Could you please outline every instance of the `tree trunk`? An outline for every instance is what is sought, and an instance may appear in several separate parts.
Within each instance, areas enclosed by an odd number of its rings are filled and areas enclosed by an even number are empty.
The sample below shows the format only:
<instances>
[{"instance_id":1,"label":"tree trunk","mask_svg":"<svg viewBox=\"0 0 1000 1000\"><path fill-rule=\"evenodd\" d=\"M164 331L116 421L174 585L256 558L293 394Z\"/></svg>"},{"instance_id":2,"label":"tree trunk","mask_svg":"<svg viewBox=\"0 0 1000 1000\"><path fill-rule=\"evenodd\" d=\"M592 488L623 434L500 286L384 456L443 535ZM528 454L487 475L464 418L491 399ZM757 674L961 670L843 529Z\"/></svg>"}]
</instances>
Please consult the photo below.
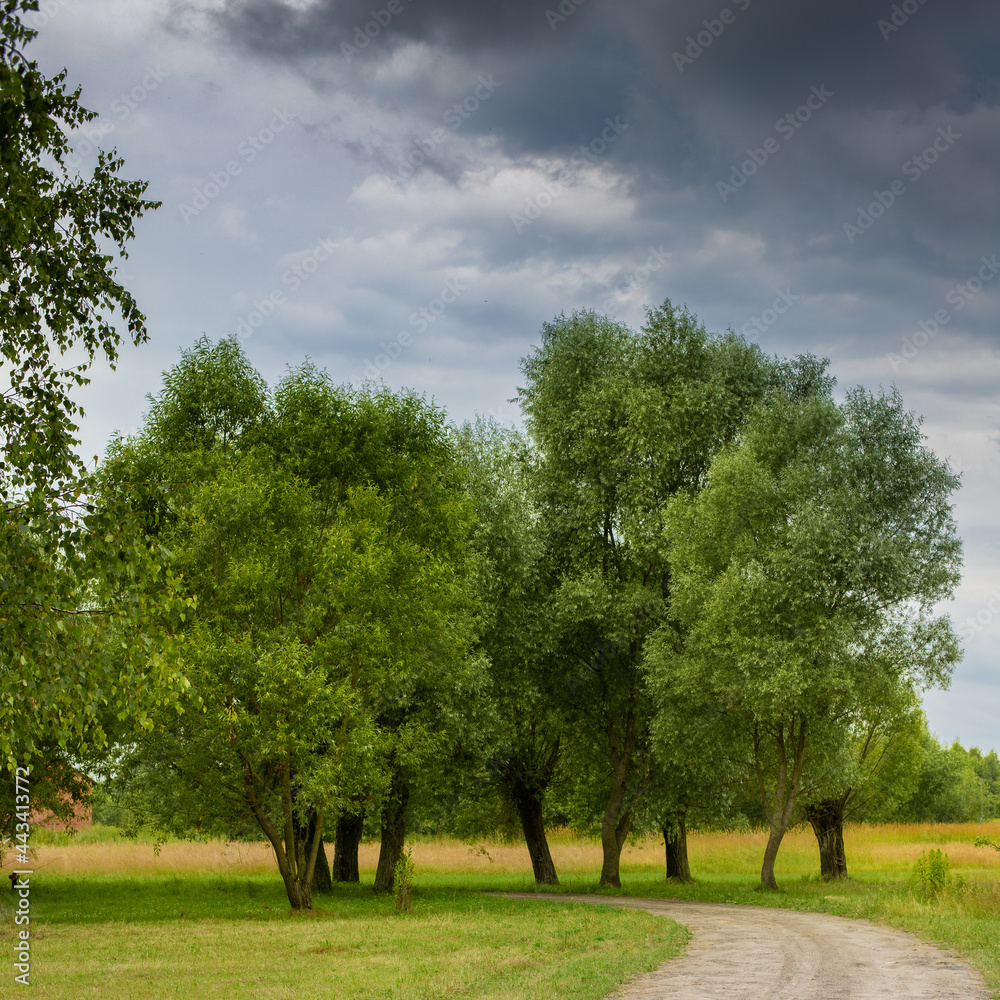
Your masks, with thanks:
<instances>
[{"instance_id":1,"label":"tree trunk","mask_svg":"<svg viewBox=\"0 0 1000 1000\"><path fill-rule=\"evenodd\" d=\"M687 844L685 814L680 811L674 824L663 827L663 834L665 843L666 865L666 878L687 882L691 880Z\"/></svg>"},{"instance_id":2,"label":"tree trunk","mask_svg":"<svg viewBox=\"0 0 1000 1000\"><path fill-rule=\"evenodd\" d=\"M621 888L620 873L620 855L631 826L631 810L621 808L625 795L624 782L616 782L603 817L601 830L603 857L600 884Z\"/></svg>"},{"instance_id":3,"label":"tree trunk","mask_svg":"<svg viewBox=\"0 0 1000 1000\"><path fill-rule=\"evenodd\" d=\"M795 805L803 766L806 744L806 721L799 718L797 727L794 716L786 730L785 722L781 722L773 729L777 754L778 770L771 797L767 792L761 754L761 740L759 728L755 723L753 734L755 770L770 830L761 870L761 884L763 889L777 889L774 867L779 847L785 833L789 828ZM792 751L789 759L789 739Z\"/></svg>"},{"instance_id":4,"label":"tree trunk","mask_svg":"<svg viewBox=\"0 0 1000 1000\"><path fill-rule=\"evenodd\" d=\"M328 894L332 892L332 884L329 867L322 839L321 831L316 851L316 860L311 882L311 891L323 894ZM309 813L307 824L303 825L296 821L295 826L296 842L306 846L306 850L310 849L316 835L318 816L312 809Z\"/></svg>"},{"instance_id":5,"label":"tree trunk","mask_svg":"<svg viewBox=\"0 0 1000 1000\"><path fill-rule=\"evenodd\" d=\"M393 776L389 796L383 808L380 851L374 886L374 892L392 892L395 867L401 856L404 845L406 828L406 812L409 794L408 786L398 771Z\"/></svg>"},{"instance_id":6,"label":"tree trunk","mask_svg":"<svg viewBox=\"0 0 1000 1000\"><path fill-rule=\"evenodd\" d=\"M312 882L312 891L322 894L329 894L333 892L333 887L329 863L326 854L324 844L321 837L318 847L315 867Z\"/></svg>"},{"instance_id":7,"label":"tree trunk","mask_svg":"<svg viewBox=\"0 0 1000 1000\"><path fill-rule=\"evenodd\" d=\"M812 827L817 838L820 855L821 876L824 880L841 879L848 876L843 835L843 799L828 799L807 807L804 812Z\"/></svg>"},{"instance_id":8,"label":"tree trunk","mask_svg":"<svg viewBox=\"0 0 1000 1000\"><path fill-rule=\"evenodd\" d=\"M774 873L774 868L778 852L785 830L780 828L776 828L772 826L766 847L761 872L761 884L764 889L776 890L778 888Z\"/></svg>"},{"instance_id":9,"label":"tree trunk","mask_svg":"<svg viewBox=\"0 0 1000 1000\"><path fill-rule=\"evenodd\" d=\"M292 909L310 909L312 885L322 839L324 812L322 807L314 813L304 827L298 823L294 809L290 766L286 763L280 770L283 831L279 831L266 813L257 794L252 769L244 759L246 801L272 846Z\"/></svg>"},{"instance_id":10,"label":"tree trunk","mask_svg":"<svg viewBox=\"0 0 1000 1000\"><path fill-rule=\"evenodd\" d=\"M365 814L363 810L358 814L342 814L337 821L332 879L338 882L359 882L358 850L362 838Z\"/></svg>"},{"instance_id":11,"label":"tree trunk","mask_svg":"<svg viewBox=\"0 0 1000 1000\"><path fill-rule=\"evenodd\" d=\"M540 793L533 793L523 786L515 792L516 803L531 861L536 884L554 885L558 884L558 880L548 845L543 819L542 802Z\"/></svg>"}]
</instances>

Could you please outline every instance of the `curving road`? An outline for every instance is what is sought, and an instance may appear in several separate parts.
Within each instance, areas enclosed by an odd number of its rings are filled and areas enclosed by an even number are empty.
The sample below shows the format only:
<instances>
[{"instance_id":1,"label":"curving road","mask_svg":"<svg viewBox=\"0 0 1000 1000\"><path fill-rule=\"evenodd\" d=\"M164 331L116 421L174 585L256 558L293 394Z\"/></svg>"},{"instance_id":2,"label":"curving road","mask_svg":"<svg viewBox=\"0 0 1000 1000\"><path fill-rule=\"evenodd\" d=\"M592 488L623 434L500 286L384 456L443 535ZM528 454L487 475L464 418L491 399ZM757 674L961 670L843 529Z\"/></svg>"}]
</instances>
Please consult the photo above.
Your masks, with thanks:
<instances>
[{"instance_id":1,"label":"curving road","mask_svg":"<svg viewBox=\"0 0 1000 1000\"><path fill-rule=\"evenodd\" d=\"M913 935L862 921L815 913L756 907L667 900L614 898L585 895L511 894L512 898L553 899L634 907L667 917L687 926L693 935L684 955L635 980L614 996L621 1000L806 1000L990 1000L980 974L937 947L922 942Z\"/></svg>"}]
</instances>

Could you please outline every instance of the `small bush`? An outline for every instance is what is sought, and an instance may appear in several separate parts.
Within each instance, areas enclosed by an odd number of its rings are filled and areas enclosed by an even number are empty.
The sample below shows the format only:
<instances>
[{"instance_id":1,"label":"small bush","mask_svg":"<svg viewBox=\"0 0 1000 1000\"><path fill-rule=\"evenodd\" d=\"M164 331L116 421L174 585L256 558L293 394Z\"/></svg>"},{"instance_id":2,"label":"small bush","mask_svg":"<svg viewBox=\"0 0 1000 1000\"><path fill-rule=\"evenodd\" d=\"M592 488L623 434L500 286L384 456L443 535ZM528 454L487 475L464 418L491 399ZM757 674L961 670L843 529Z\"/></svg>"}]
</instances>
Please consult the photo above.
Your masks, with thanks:
<instances>
[{"instance_id":1,"label":"small bush","mask_svg":"<svg viewBox=\"0 0 1000 1000\"><path fill-rule=\"evenodd\" d=\"M413 911L412 883L414 872L414 867L411 855L411 848L407 848L400 857L394 869L393 888L395 899L395 911L409 913Z\"/></svg>"},{"instance_id":2,"label":"small bush","mask_svg":"<svg viewBox=\"0 0 1000 1000\"><path fill-rule=\"evenodd\" d=\"M913 867L910 881L914 892L924 900L932 899L944 893L953 883L948 855L940 849L933 849L928 852L922 852Z\"/></svg>"}]
</instances>

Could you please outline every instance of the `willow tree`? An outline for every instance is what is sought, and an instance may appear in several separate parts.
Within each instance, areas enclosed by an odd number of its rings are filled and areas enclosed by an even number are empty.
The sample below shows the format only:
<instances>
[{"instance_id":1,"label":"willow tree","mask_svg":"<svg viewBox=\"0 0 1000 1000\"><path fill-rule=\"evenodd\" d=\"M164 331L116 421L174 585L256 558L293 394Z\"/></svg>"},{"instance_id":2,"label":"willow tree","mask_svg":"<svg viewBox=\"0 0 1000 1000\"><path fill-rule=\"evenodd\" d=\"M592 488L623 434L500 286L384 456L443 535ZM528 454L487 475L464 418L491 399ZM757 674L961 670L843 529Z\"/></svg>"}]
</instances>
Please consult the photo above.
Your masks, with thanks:
<instances>
[{"instance_id":1,"label":"willow tree","mask_svg":"<svg viewBox=\"0 0 1000 1000\"><path fill-rule=\"evenodd\" d=\"M733 334L711 337L692 315L667 303L652 312L640 334L589 312L561 318L543 327L541 343L521 364L527 383L518 391L529 431L539 455L533 481L542 538L554 557L545 612L553 661L564 678L563 701L574 722L568 729L580 745L573 757L588 771L584 779L603 793L604 806L600 822L603 851L601 882L618 886L620 855L637 807L650 782L649 724L656 709L645 678L644 645L666 618L672 579L663 538L663 506L674 495L696 490L713 454L733 437L748 409L781 381L781 371L755 348Z\"/></svg>"},{"instance_id":2,"label":"willow tree","mask_svg":"<svg viewBox=\"0 0 1000 1000\"><path fill-rule=\"evenodd\" d=\"M819 750L834 743L853 715L879 705L888 685L944 683L960 653L948 618L934 615L934 604L950 595L959 577L961 551L948 501L959 480L924 444L918 420L903 408L899 394L873 395L856 388L839 407L828 395L813 393L797 399L780 396L756 411L735 442L713 458L704 487L694 496L679 495L668 503L667 523L673 584L671 612L687 629L684 652L676 668L687 688L709 697L741 721L752 743L754 776L771 830L760 875L763 887L775 888L774 863L782 838L793 819L812 744Z\"/></svg>"},{"instance_id":3,"label":"willow tree","mask_svg":"<svg viewBox=\"0 0 1000 1000\"><path fill-rule=\"evenodd\" d=\"M566 721L562 699L564 680L553 652L545 598L553 561L543 537L531 485L534 457L530 444L519 431L481 420L462 427L456 437L477 515L473 541L481 555L480 589L483 596L483 620L478 647L488 660L489 691L492 713L482 767L482 787L498 794L519 819L537 884L559 883L546 835L544 803L559 770Z\"/></svg>"},{"instance_id":4,"label":"willow tree","mask_svg":"<svg viewBox=\"0 0 1000 1000\"><path fill-rule=\"evenodd\" d=\"M326 819L338 815L364 795L382 796L394 774L387 762L435 743L416 724L403 732L386 723L386 707L406 704L433 679L465 669L473 614L462 563L467 522L464 506L441 478L413 476L391 486L379 481L376 459L386 462L383 446L369 455L350 444L372 434L365 412L391 410L389 425L402 432L408 416L422 412L420 400L357 396L334 389L310 367L291 374L272 396L235 343L201 340L168 375L138 436L114 442L103 471L106 492L128 499L159 543L173 552L172 565L197 607L173 625L185 636L190 694L184 713L162 715L153 734L136 744L124 766L142 766L149 781L181 791L161 799L194 823L202 816L254 819L271 844L292 907L308 908ZM327 424L314 406L303 406L311 388L327 388L341 418ZM419 462L428 450L402 433L380 444ZM309 472L336 459L341 461L320 477Z\"/></svg>"}]
</instances>

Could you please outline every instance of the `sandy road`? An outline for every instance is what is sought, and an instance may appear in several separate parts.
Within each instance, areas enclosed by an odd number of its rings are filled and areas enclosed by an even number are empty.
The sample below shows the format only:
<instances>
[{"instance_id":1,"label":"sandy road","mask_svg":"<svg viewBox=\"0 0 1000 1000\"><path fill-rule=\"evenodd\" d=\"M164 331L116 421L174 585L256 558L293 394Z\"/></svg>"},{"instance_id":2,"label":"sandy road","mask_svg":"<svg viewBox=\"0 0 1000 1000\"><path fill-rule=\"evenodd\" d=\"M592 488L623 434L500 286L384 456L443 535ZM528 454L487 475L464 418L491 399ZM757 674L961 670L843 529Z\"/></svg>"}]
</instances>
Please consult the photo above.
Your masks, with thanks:
<instances>
[{"instance_id":1,"label":"sandy road","mask_svg":"<svg viewBox=\"0 0 1000 1000\"><path fill-rule=\"evenodd\" d=\"M519 898L567 900L634 907L672 919L688 927L693 935L684 955L637 979L615 995L616 1000L819 1000L986 1000L990 996L979 974L941 949L924 943L911 934L868 923L824 914L757 907L650 899L631 899L581 895L504 894Z\"/></svg>"}]
</instances>

